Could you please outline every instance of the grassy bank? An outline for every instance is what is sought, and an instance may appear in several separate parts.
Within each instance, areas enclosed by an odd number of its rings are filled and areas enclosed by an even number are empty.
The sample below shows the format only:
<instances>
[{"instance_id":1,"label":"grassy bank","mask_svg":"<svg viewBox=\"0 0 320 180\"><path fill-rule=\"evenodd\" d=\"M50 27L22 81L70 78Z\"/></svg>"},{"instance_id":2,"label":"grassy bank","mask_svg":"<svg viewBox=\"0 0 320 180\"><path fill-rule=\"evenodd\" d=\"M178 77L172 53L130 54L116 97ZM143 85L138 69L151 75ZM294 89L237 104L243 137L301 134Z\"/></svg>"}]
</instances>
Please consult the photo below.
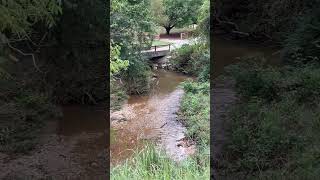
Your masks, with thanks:
<instances>
[{"instance_id":1,"label":"grassy bank","mask_svg":"<svg viewBox=\"0 0 320 180\"><path fill-rule=\"evenodd\" d=\"M240 99L237 105L235 105L230 114L230 129L228 132L228 141L224 148L223 153L224 160L220 162L219 173L223 176L232 177L236 177L244 179L316 179L320 174L320 163L319 165L320 149L319 133L320 131L320 96L319 30L320 25L319 18L319 8L315 8L298 19L293 32L286 34L286 39L282 42L283 46L282 53L283 66L279 67L272 67L268 65L262 57L255 57L243 59L241 63L230 66L228 72L235 79L237 95Z\"/></svg>"},{"instance_id":2,"label":"grassy bank","mask_svg":"<svg viewBox=\"0 0 320 180\"><path fill-rule=\"evenodd\" d=\"M132 159L128 160L123 164L113 168L111 171L111 179L118 180L123 180L130 179L134 180L147 179L163 179L178 180L183 179L187 180L200 179L209 179L209 165L207 162L206 166L200 165L196 162L194 158L187 159L183 162L178 164L167 157L164 153L159 151L155 149L154 145L149 144L142 150L135 153Z\"/></svg>"},{"instance_id":3,"label":"grassy bank","mask_svg":"<svg viewBox=\"0 0 320 180\"><path fill-rule=\"evenodd\" d=\"M262 63L258 63L256 58L254 62L250 61L235 65L229 69L236 82L236 90L241 99L231 112L231 126L228 135L229 141L224 150L224 160L221 164L221 172L226 175L229 174L250 174L246 177L250 179L259 178L266 179L271 176L274 179L281 179L284 175L289 179L297 179L304 178L311 179L320 174L320 166L317 159L320 155L320 142L318 138L320 130L320 112L319 114L320 101L319 97L320 91L320 66L315 64L307 64L300 67L292 66L286 66L278 68L269 67Z\"/></svg>"}]
</instances>

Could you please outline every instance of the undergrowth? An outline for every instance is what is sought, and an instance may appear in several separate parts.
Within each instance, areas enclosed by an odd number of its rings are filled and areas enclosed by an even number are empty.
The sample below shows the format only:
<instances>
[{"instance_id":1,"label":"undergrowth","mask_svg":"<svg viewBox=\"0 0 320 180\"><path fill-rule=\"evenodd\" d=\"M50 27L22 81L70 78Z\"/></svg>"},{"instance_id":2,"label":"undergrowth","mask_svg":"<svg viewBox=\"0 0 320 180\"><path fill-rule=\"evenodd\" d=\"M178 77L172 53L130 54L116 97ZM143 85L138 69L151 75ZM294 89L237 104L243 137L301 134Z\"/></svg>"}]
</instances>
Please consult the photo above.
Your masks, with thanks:
<instances>
[{"instance_id":1,"label":"undergrowth","mask_svg":"<svg viewBox=\"0 0 320 180\"><path fill-rule=\"evenodd\" d=\"M317 162L320 155L320 142L318 139L320 127L320 103L319 99L320 87L320 66L316 64L306 64L300 67L291 66L277 67L271 67L263 63L256 62L260 58L254 58L253 61L248 60L230 67L228 71L233 76L236 81L236 89L240 97L240 101L232 110L230 114L231 122L231 126L228 135L229 142L225 146L223 157L225 158L220 164L220 172L225 175L242 175L248 179L267 179L271 177L274 179L281 179L285 177L289 179L297 179L302 178L311 179L317 175L319 175L320 167Z\"/></svg>"},{"instance_id":2,"label":"undergrowth","mask_svg":"<svg viewBox=\"0 0 320 180\"><path fill-rule=\"evenodd\" d=\"M187 136L192 139L196 141L198 145L203 146L208 146L210 141L210 122L209 118L210 114L210 102L209 89L210 87L209 82L202 83L190 81L185 81L187 82L182 83L183 88L185 92L185 94L182 100L180 109L179 118L187 128Z\"/></svg>"}]
</instances>

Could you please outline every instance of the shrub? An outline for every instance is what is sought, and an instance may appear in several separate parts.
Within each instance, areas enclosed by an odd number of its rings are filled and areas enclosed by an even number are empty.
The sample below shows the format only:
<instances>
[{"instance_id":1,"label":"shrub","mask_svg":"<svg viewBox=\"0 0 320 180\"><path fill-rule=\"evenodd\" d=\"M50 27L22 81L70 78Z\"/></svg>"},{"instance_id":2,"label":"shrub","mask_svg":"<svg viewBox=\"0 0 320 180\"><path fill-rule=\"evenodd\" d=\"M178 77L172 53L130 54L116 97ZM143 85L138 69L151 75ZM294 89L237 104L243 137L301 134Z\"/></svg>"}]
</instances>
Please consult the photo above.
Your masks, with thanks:
<instances>
[{"instance_id":1,"label":"shrub","mask_svg":"<svg viewBox=\"0 0 320 180\"><path fill-rule=\"evenodd\" d=\"M126 84L126 88L129 94L142 94L147 92L150 90L151 76L151 71L150 69L145 62L141 62L144 61L141 59L134 62L130 62L130 64L128 68L124 73L123 71L124 79Z\"/></svg>"},{"instance_id":2,"label":"shrub","mask_svg":"<svg viewBox=\"0 0 320 180\"><path fill-rule=\"evenodd\" d=\"M204 81L209 79L210 77L210 59L209 50L206 46L205 44L199 43L195 43L197 44L188 45L184 45L180 48L176 50L173 54L172 62L174 67L177 71L183 72L190 75L196 76L202 80Z\"/></svg>"},{"instance_id":3,"label":"shrub","mask_svg":"<svg viewBox=\"0 0 320 180\"><path fill-rule=\"evenodd\" d=\"M251 57L247 59L244 59L243 63L232 65L227 68L228 73L235 78L236 82L236 88L238 93L245 97L255 96L270 100L276 99L279 95L280 83L279 85L280 78L282 74L276 69L270 67L264 68L264 61L259 59L259 57Z\"/></svg>"},{"instance_id":4,"label":"shrub","mask_svg":"<svg viewBox=\"0 0 320 180\"><path fill-rule=\"evenodd\" d=\"M120 108L124 101L128 97L126 93L124 85L120 79L119 80L111 79L110 84L110 109L112 110L116 110ZM121 86L122 85L124 86Z\"/></svg>"}]
</instances>

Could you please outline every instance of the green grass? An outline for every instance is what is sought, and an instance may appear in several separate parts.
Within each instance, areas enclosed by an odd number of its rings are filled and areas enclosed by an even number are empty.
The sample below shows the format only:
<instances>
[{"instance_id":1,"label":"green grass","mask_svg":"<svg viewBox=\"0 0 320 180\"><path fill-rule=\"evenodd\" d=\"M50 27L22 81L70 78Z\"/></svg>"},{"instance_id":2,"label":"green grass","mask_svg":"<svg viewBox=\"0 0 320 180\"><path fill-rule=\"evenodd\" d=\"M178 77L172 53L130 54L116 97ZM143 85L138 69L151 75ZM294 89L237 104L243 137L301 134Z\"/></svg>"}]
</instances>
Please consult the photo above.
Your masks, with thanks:
<instances>
[{"instance_id":1,"label":"green grass","mask_svg":"<svg viewBox=\"0 0 320 180\"><path fill-rule=\"evenodd\" d=\"M115 167L111 171L111 180L128 180L126 179L134 180L193 180L197 179L202 180L209 179L210 174L209 157L206 158L205 164L199 164L196 160L196 158L190 158L179 164L169 159L164 153L159 151L155 149L154 145L149 144L142 150L135 153L132 159L128 160L124 163ZM204 157L201 158L204 159Z\"/></svg>"},{"instance_id":2,"label":"green grass","mask_svg":"<svg viewBox=\"0 0 320 180\"><path fill-rule=\"evenodd\" d=\"M158 40L153 40L152 45L153 46L165 46L170 44L172 43Z\"/></svg>"}]
</instances>

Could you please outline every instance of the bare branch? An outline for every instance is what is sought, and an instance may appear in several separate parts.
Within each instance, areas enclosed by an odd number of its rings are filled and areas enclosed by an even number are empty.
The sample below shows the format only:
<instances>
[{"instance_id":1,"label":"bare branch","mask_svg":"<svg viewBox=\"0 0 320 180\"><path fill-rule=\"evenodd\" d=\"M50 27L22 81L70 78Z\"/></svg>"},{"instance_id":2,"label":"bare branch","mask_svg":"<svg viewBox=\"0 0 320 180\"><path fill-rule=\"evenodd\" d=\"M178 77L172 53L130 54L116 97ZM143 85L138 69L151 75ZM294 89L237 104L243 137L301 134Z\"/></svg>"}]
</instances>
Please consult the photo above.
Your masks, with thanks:
<instances>
[{"instance_id":1,"label":"bare branch","mask_svg":"<svg viewBox=\"0 0 320 180\"><path fill-rule=\"evenodd\" d=\"M36 63L35 57L33 53L25 53L18 49L14 47L9 43L11 42L7 42L8 46L9 47L13 50L25 56L31 56L33 61L33 64L35 68L38 72L44 73L44 72L40 70Z\"/></svg>"}]
</instances>

